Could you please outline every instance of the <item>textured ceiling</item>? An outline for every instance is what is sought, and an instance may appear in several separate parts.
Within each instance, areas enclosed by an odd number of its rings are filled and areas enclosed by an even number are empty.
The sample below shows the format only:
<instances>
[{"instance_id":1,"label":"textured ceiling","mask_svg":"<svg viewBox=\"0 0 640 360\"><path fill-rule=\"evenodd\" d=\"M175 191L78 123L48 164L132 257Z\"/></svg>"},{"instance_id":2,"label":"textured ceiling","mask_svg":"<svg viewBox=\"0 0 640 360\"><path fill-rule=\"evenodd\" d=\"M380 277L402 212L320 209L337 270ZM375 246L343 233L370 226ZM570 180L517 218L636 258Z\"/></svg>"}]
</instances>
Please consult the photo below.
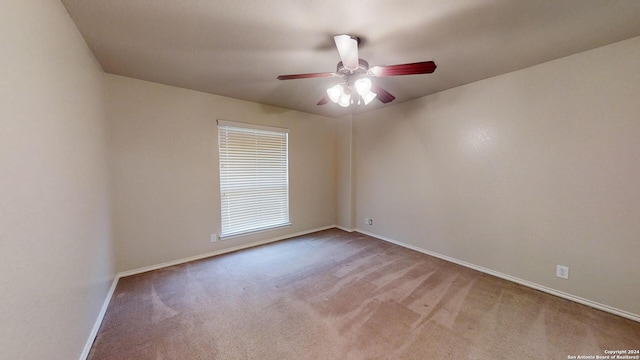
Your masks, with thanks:
<instances>
[{"instance_id":1,"label":"textured ceiling","mask_svg":"<svg viewBox=\"0 0 640 360\"><path fill-rule=\"evenodd\" d=\"M343 1L323 0L238 0L234 1L194 0L62 0L89 46L106 72L200 91L328 116L339 116L396 104L471 82L505 73L640 35L640 0L415 0L388 1L358 0ZM396 96L396 100L386 105L376 100L369 105L344 109L333 103L317 107L327 88L338 80L326 78L280 81L275 78L281 74L335 71L339 58L331 35L345 33L361 37L359 56L373 66L433 60L439 65L434 74L405 76L375 79L376 83Z\"/></svg>"}]
</instances>

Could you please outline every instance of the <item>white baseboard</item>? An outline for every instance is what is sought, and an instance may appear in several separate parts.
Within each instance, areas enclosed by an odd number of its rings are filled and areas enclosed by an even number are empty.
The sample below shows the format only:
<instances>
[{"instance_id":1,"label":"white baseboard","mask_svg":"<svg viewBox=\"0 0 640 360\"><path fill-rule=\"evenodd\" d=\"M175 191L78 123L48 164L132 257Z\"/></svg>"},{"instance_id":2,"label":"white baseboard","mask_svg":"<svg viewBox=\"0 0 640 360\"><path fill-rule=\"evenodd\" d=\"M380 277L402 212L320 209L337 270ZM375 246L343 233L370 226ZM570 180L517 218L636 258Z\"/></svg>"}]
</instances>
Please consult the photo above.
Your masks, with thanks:
<instances>
[{"instance_id":1,"label":"white baseboard","mask_svg":"<svg viewBox=\"0 0 640 360\"><path fill-rule=\"evenodd\" d=\"M479 266L460 260L424 249L399 241L375 234L355 228L354 231L391 243L416 251L453 263L519 284L534 289L556 296L585 305L622 317L638 322L640 322L640 315L632 313L590 300L560 291L516 277Z\"/></svg>"},{"instance_id":2,"label":"white baseboard","mask_svg":"<svg viewBox=\"0 0 640 360\"><path fill-rule=\"evenodd\" d=\"M103 320L112 297L118 282L119 277L116 275L107 294L99 313L81 354L79 360L86 360L96 337Z\"/></svg>"},{"instance_id":3,"label":"white baseboard","mask_svg":"<svg viewBox=\"0 0 640 360\"><path fill-rule=\"evenodd\" d=\"M287 239L312 233L337 227L335 225L331 225L295 233L276 237L247 244L236 246L215 251L184 258L149 266L117 273L118 278L125 277L142 273L176 265L192 261L199 260L236 251L258 246Z\"/></svg>"},{"instance_id":4,"label":"white baseboard","mask_svg":"<svg viewBox=\"0 0 640 360\"><path fill-rule=\"evenodd\" d=\"M350 233L354 231L354 229L350 229L337 225L336 224L335 228L348 232L350 232Z\"/></svg>"}]
</instances>

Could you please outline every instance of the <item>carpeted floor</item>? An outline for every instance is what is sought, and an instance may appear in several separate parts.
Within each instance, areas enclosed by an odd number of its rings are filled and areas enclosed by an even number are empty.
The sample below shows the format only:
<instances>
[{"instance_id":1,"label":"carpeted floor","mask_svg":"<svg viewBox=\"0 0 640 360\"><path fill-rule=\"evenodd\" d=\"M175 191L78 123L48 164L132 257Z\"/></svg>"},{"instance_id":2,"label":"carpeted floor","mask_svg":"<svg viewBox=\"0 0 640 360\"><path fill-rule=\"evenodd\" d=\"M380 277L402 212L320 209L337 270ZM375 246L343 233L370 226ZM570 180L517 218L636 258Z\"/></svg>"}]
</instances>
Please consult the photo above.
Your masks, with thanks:
<instances>
[{"instance_id":1,"label":"carpeted floor","mask_svg":"<svg viewBox=\"0 0 640 360\"><path fill-rule=\"evenodd\" d=\"M605 350L640 349L640 323L615 316L363 235L332 229L276 243L120 279L88 359L483 359L568 359L570 355L604 355Z\"/></svg>"}]
</instances>

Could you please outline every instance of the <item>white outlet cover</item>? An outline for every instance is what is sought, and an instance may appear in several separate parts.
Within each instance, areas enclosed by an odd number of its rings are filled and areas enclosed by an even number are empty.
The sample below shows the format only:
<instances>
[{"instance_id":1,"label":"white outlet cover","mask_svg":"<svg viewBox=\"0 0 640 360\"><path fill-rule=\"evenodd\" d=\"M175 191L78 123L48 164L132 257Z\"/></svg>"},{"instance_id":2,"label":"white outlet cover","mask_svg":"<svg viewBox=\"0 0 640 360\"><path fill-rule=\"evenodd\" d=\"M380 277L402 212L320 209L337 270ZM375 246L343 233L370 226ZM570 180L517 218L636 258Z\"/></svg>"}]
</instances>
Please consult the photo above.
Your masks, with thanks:
<instances>
[{"instance_id":1,"label":"white outlet cover","mask_svg":"<svg viewBox=\"0 0 640 360\"><path fill-rule=\"evenodd\" d=\"M569 278L569 269L567 266L557 265L556 276L560 278L567 279Z\"/></svg>"}]
</instances>

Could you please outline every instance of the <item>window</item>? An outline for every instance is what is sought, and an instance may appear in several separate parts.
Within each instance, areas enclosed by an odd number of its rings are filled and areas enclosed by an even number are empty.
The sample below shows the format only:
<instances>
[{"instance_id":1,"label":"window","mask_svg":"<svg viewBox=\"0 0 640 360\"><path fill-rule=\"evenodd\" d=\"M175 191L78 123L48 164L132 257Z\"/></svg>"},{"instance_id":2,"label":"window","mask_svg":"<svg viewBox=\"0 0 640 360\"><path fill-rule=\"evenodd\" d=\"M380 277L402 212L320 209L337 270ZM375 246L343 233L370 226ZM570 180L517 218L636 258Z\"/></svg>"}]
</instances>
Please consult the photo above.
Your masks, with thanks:
<instances>
[{"instance_id":1,"label":"window","mask_svg":"<svg viewBox=\"0 0 640 360\"><path fill-rule=\"evenodd\" d=\"M221 210L222 220L221 237L225 237L289 225L288 164L288 130L284 129L218 120Z\"/></svg>"}]
</instances>

